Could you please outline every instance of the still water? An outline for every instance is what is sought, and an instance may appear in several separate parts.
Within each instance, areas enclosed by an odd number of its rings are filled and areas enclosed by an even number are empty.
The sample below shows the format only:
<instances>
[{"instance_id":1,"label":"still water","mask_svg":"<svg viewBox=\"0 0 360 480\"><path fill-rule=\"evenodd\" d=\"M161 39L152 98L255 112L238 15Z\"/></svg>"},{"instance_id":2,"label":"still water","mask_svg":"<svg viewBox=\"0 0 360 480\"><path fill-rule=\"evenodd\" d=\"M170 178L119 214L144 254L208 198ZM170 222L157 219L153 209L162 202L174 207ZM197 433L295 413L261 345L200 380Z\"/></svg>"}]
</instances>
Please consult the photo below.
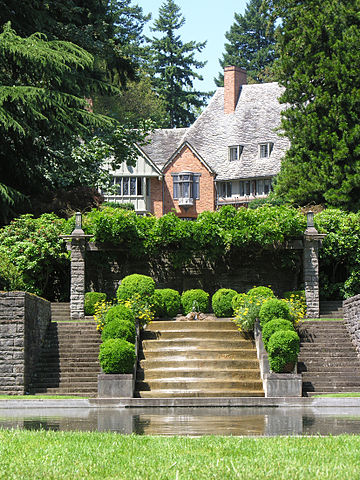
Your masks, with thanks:
<instances>
[{"instance_id":1,"label":"still water","mask_svg":"<svg viewBox=\"0 0 360 480\"><path fill-rule=\"evenodd\" d=\"M352 434L360 434L360 408L324 408L320 409L312 408L213 408L178 408L89 409L85 408L47 409L0 409L0 428L16 428L32 430L93 431L110 431L125 434L154 435L189 435L193 436L206 435L262 436L291 435L336 435L345 433Z\"/></svg>"}]
</instances>

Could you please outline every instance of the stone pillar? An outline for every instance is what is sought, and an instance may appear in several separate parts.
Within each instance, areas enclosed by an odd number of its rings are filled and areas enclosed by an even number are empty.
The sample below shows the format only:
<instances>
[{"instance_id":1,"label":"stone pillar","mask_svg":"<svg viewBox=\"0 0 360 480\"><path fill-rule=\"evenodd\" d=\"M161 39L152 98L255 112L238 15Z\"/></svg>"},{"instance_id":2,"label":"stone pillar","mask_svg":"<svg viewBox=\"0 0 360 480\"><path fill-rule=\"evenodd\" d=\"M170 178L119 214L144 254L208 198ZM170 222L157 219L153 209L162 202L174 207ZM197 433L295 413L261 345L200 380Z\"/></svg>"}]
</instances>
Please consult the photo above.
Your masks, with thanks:
<instances>
[{"instance_id":1,"label":"stone pillar","mask_svg":"<svg viewBox=\"0 0 360 480\"><path fill-rule=\"evenodd\" d=\"M85 239L73 239L71 243L71 275L70 298L70 309L71 319L79 319L84 318L85 276L85 261L86 243Z\"/></svg>"},{"instance_id":2,"label":"stone pillar","mask_svg":"<svg viewBox=\"0 0 360 480\"><path fill-rule=\"evenodd\" d=\"M307 228L304 234L304 246L303 259L304 281L305 293L307 308L307 312L306 316L309 318L319 318L320 313L319 290L319 259L318 255L322 239L327 235L319 234L314 226L313 219L313 212L309 211L307 215Z\"/></svg>"},{"instance_id":3,"label":"stone pillar","mask_svg":"<svg viewBox=\"0 0 360 480\"><path fill-rule=\"evenodd\" d=\"M304 246L304 252L303 256L304 262L304 279L305 293L307 308L307 318L319 318L320 311L319 300L319 270L318 261L319 241L305 239Z\"/></svg>"},{"instance_id":4,"label":"stone pillar","mask_svg":"<svg viewBox=\"0 0 360 480\"><path fill-rule=\"evenodd\" d=\"M87 240L93 236L91 235L85 235L82 229L82 217L80 212L77 212L75 216L75 228L71 234L72 235L61 235L60 237L68 241L67 247L71 252L71 273L70 296L70 311L71 319L80 319L84 318L85 277L85 259Z\"/></svg>"}]
</instances>

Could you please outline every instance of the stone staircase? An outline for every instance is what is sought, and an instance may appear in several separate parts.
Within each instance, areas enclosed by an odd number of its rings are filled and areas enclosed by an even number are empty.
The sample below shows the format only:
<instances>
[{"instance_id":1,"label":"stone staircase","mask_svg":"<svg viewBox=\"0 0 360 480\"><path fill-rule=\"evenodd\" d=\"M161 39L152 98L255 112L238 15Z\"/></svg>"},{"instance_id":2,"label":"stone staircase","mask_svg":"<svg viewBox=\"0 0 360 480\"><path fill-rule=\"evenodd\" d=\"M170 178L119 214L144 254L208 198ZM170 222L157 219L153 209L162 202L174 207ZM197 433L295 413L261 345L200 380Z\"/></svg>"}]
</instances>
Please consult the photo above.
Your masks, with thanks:
<instances>
[{"instance_id":1,"label":"stone staircase","mask_svg":"<svg viewBox=\"0 0 360 480\"><path fill-rule=\"evenodd\" d=\"M52 321L48 328L38 365L32 380L30 392L31 394L69 395L91 397L97 396L97 376L100 371L100 365L98 359L99 347L102 339L96 329L95 321L91 320L78 322L69 320L69 305L52 305Z\"/></svg>"},{"instance_id":2,"label":"stone staircase","mask_svg":"<svg viewBox=\"0 0 360 480\"><path fill-rule=\"evenodd\" d=\"M300 353L298 361L298 372L303 374L303 396L310 396L325 393L360 392L360 361L357 356L357 353L350 339L343 321L308 321L298 324L298 330L301 340L300 349Z\"/></svg>"},{"instance_id":3,"label":"stone staircase","mask_svg":"<svg viewBox=\"0 0 360 480\"><path fill-rule=\"evenodd\" d=\"M183 321L177 320L152 322L143 332L137 373L136 396L144 398L175 397L221 397L264 396L255 346L253 340L247 338L238 331L234 323L229 319L223 319L219 320L212 318L204 321Z\"/></svg>"},{"instance_id":4,"label":"stone staircase","mask_svg":"<svg viewBox=\"0 0 360 480\"><path fill-rule=\"evenodd\" d=\"M343 310L343 303L340 299L340 301L321 301L320 304L320 318L343 318L344 313Z\"/></svg>"}]
</instances>

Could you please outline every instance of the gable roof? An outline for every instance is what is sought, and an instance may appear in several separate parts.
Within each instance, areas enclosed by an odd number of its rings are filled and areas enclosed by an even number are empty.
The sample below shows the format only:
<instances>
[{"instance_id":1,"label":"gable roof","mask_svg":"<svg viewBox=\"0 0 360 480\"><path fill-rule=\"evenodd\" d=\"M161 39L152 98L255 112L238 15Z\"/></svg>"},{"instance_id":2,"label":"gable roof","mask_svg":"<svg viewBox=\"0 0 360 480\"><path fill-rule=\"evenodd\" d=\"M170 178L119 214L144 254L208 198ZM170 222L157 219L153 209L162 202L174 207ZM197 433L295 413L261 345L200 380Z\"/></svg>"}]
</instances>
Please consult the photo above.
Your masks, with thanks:
<instances>
[{"instance_id":1,"label":"gable roof","mask_svg":"<svg viewBox=\"0 0 360 480\"><path fill-rule=\"evenodd\" d=\"M224 88L218 88L208 105L191 127L178 129L155 130L151 135L151 143L143 148L152 161L162 169L182 144L187 143L192 146L202 159L216 174L216 180L230 180L243 178L264 177L273 176L279 172L281 159L289 146L289 142L287 138L279 136L275 130L279 128L281 111L284 107L279 104L278 99L283 90L277 83L243 85L234 114L224 114ZM243 145L244 149L240 161L229 161L228 152L228 146ZM274 142L274 147L270 157L259 159L259 143Z\"/></svg>"},{"instance_id":2,"label":"gable roof","mask_svg":"<svg viewBox=\"0 0 360 480\"><path fill-rule=\"evenodd\" d=\"M208 169L210 173L215 173L212 168L208 165L198 152L195 150L193 146L186 141L179 145L179 146L171 156L169 160L164 164L163 169L164 170L173 162L175 158L181 151L184 147L187 147L202 164Z\"/></svg>"}]
</instances>

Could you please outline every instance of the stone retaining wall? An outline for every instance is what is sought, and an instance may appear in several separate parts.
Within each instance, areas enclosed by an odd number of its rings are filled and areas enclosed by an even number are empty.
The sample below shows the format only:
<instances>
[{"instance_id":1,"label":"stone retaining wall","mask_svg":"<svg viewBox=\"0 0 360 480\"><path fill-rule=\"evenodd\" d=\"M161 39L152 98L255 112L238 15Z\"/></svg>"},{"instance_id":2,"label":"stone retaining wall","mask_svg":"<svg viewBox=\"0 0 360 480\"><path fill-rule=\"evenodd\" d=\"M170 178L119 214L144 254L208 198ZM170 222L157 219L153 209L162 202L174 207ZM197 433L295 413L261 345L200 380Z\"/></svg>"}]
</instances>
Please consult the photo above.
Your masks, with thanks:
<instances>
[{"instance_id":1,"label":"stone retaining wall","mask_svg":"<svg viewBox=\"0 0 360 480\"><path fill-rule=\"evenodd\" d=\"M351 337L352 342L356 348L359 356L360 354L360 295L357 295L348 299L343 302L344 316L344 321L348 331Z\"/></svg>"},{"instance_id":2,"label":"stone retaining wall","mask_svg":"<svg viewBox=\"0 0 360 480\"><path fill-rule=\"evenodd\" d=\"M0 292L0 394L21 394L26 393L33 372L39 357L42 342L45 336L46 330L51 320L51 313L50 302L31 294L24 292Z\"/></svg>"},{"instance_id":3,"label":"stone retaining wall","mask_svg":"<svg viewBox=\"0 0 360 480\"><path fill-rule=\"evenodd\" d=\"M127 275L135 273L150 275L155 281L158 288L174 288L180 292L194 288L201 288L212 295L218 288L232 288L239 292L244 292L257 285L270 285L277 295L282 295L284 291L299 289L302 278L302 271L301 250L287 255L285 251L266 251L261 253L250 251L245 254L239 250L234 252L230 258L221 258L211 261L206 261L200 258L195 258L183 268L174 269L169 260L165 258L154 261L141 259L136 260L128 258L125 252L114 253L100 252L89 252L86 257L86 291L99 291L107 293L109 297L114 297L121 279ZM288 261L284 261L285 256Z\"/></svg>"}]
</instances>

